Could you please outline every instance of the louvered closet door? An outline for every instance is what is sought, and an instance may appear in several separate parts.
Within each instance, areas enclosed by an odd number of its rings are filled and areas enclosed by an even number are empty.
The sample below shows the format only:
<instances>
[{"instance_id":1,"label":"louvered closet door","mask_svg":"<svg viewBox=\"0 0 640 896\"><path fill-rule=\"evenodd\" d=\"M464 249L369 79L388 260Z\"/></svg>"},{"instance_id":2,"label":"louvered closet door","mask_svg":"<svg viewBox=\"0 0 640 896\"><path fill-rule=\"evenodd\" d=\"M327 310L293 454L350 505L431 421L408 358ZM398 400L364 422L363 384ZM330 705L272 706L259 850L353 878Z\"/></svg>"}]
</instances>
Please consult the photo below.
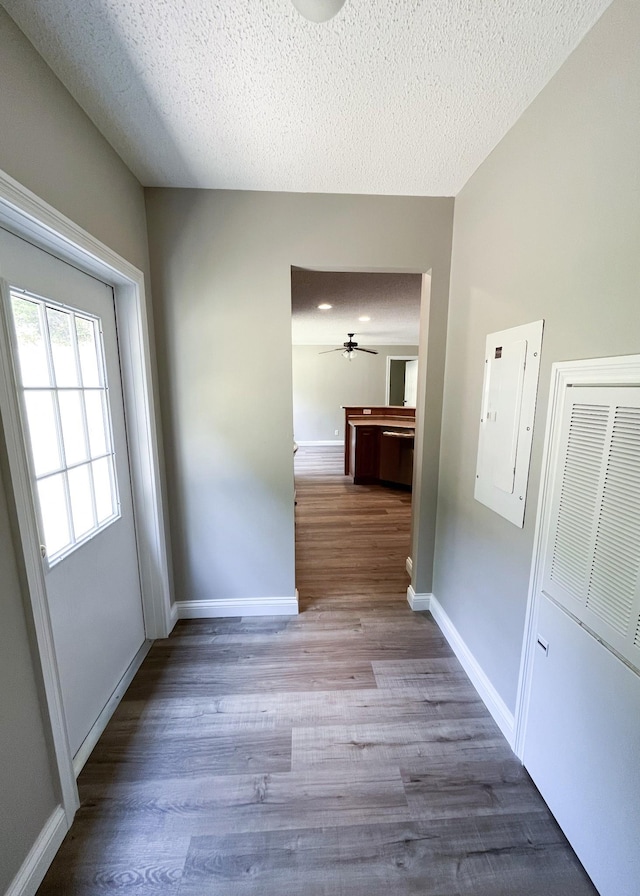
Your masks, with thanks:
<instances>
[{"instance_id":1,"label":"louvered closet door","mask_svg":"<svg viewBox=\"0 0 640 896\"><path fill-rule=\"evenodd\" d=\"M574 387L569 390L564 410L551 503L551 522L545 547L543 591L634 667L640 670L640 388Z\"/></svg>"},{"instance_id":2,"label":"louvered closet door","mask_svg":"<svg viewBox=\"0 0 640 896\"><path fill-rule=\"evenodd\" d=\"M557 400L552 394L554 428L549 437L549 456L543 479L541 541L535 561L537 592L534 596L534 643L523 757L525 766L602 896L638 896L640 876L640 777L638 762L640 751L640 386L572 386L565 383ZM640 365L635 361L633 376L640 378ZM587 377L576 370L566 376Z\"/></svg>"}]
</instances>

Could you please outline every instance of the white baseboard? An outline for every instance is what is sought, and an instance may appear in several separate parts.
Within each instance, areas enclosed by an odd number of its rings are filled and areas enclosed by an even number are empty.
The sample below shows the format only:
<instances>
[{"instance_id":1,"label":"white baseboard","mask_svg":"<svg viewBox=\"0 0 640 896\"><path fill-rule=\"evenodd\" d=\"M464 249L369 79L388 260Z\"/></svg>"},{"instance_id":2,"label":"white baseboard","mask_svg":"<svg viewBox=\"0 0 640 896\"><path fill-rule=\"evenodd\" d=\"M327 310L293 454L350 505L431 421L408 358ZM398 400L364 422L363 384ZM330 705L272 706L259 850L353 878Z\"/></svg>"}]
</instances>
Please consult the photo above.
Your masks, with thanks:
<instances>
[{"instance_id":1,"label":"white baseboard","mask_svg":"<svg viewBox=\"0 0 640 896\"><path fill-rule=\"evenodd\" d=\"M109 722L126 691L149 651L153 642L149 640L144 642L127 669L73 759L73 767L76 779L86 763L98 740Z\"/></svg>"},{"instance_id":2,"label":"white baseboard","mask_svg":"<svg viewBox=\"0 0 640 896\"><path fill-rule=\"evenodd\" d=\"M314 447L327 446L344 447L344 440L296 440L299 447Z\"/></svg>"},{"instance_id":3,"label":"white baseboard","mask_svg":"<svg viewBox=\"0 0 640 896\"><path fill-rule=\"evenodd\" d=\"M412 574L412 569L413 565L411 557L407 557L405 563L406 570L409 576L413 575Z\"/></svg>"},{"instance_id":4,"label":"white baseboard","mask_svg":"<svg viewBox=\"0 0 640 896\"><path fill-rule=\"evenodd\" d=\"M430 608L433 617L487 708L513 750L515 731L515 722L514 717L477 661L451 620L434 595L431 595Z\"/></svg>"},{"instance_id":5,"label":"white baseboard","mask_svg":"<svg viewBox=\"0 0 640 896\"><path fill-rule=\"evenodd\" d=\"M255 616L298 615L298 599L297 594L292 597L273 597L235 598L216 600L192 601L180 601L176 604L179 619L186 619Z\"/></svg>"},{"instance_id":6,"label":"white baseboard","mask_svg":"<svg viewBox=\"0 0 640 896\"><path fill-rule=\"evenodd\" d=\"M45 824L33 845L20 869L6 891L5 896L34 896L55 856L68 830L66 816L62 806L57 806Z\"/></svg>"},{"instance_id":7,"label":"white baseboard","mask_svg":"<svg viewBox=\"0 0 640 896\"><path fill-rule=\"evenodd\" d=\"M432 597L431 593L416 593L410 584L407 590L407 600L411 609L415 611L425 611L429 610Z\"/></svg>"}]
</instances>

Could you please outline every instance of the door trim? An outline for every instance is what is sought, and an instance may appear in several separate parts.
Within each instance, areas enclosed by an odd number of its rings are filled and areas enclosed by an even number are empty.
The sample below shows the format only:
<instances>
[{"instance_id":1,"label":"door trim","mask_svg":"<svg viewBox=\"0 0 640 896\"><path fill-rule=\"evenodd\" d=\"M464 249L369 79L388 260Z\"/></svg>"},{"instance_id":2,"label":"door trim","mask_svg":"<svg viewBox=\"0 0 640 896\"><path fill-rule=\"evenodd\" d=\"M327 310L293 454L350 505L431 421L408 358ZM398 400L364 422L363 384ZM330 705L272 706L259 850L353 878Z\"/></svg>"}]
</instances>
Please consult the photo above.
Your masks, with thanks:
<instances>
[{"instance_id":1,"label":"door trim","mask_svg":"<svg viewBox=\"0 0 640 896\"><path fill-rule=\"evenodd\" d=\"M386 369L385 392L385 404L389 405L390 392L391 366L391 361L398 360L410 361L411 360L419 360L419 355L388 355L386 359Z\"/></svg>"},{"instance_id":2,"label":"door trim","mask_svg":"<svg viewBox=\"0 0 640 896\"><path fill-rule=\"evenodd\" d=\"M0 170L0 225L53 255L112 286L114 290L127 431L145 633L147 639L166 637L173 626L167 537L162 497L161 458L154 393L149 328L146 307L144 276L139 270L5 173ZM79 803L72 758L69 750L40 552L40 541L32 497L31 485L8 339L7 298L4 294L0 316L0 416L3 421L17 528L21 542L35 638L39 655L43 687L64 811L69 827Z\"/></svg>"},{"instance_id":3,"label":"door trim","mask_svg":"<svg viewBox=\"0 0 640 896\"><path fill-rule=\"evenodd\" d=\"M544 528L547 504L550 498L549 489L551 473L555 466L558 446L555 435L558 418L561 413L566 389L572 386L587 385L637 385L640 381L640 355L631 355L553 363L551 371L551 382L546 424L530 578L515 713L514 753L523 761L524 757L526 731L532 684L534 658L537 640L538 600L540 578L542 574L543 546L546 534Z\"/></svg>"},{"instance_id":4,"label":"door trim","mask_svg":"<svg viewBox=\"0 0 640 896\"><path fill-rule=\"evenodd\" d=\"M385 375L384 394L384 403L388 405L389 403L389 391L391 387L391 361L420 361L419 355L387 355L387 366Z\"/></svg>"}]
</instances>

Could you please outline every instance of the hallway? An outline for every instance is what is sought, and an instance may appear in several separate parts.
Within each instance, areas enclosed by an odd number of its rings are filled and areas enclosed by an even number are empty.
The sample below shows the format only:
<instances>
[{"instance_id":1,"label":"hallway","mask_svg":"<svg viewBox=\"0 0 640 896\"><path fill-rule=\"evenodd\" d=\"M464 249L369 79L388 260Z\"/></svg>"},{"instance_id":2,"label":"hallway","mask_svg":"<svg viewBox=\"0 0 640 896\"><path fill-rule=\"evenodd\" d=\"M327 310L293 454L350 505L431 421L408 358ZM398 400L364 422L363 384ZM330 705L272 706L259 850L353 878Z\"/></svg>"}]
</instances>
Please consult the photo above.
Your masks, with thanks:
<instances>
[{"instance_id":1,"label":"hallway","mask_svg":"<svg viewBox=\"0 0 640 896\"><path fill-rule=\"evenodd\" d=\"M79 778L82 808L39 892L40 896L86 896L107 893L141 896L461 896L592 896L596 893L549 813L428 614L412 613L406 602L405 559L409 550L410 498L407 492L352 485L342 474L337 450L301 448L296 458L297 581L302 612L298 617L223 619L179 622L170 638L156 642Z\"/></svg>"}]
</instances>

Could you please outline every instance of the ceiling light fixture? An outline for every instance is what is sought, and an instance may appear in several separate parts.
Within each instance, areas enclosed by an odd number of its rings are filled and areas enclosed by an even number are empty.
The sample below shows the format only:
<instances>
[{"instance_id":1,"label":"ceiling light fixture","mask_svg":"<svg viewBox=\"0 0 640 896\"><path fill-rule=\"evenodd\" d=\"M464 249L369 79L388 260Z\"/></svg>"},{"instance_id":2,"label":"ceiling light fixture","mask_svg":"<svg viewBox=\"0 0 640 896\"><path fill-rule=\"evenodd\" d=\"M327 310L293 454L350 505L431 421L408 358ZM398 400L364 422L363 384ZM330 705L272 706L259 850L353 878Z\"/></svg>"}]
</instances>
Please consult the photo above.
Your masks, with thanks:
<instances>
[{"instance_id":1,"label":"ceiling light fixture","mask_svg":"<svg viewBox=\"0 0 640 896\"><path fill-rule=\"evenodd\" d=\"M324 311L332 309L332 305L327 303L321 303L321 304L317 306L319 310L323 310Z\"/></svg>"},{"instance_id":2,"label":"ceiling light fixture","mask_svg":"<svg viewBox=\"0 0 640 896\"><path fill-rule=\"evenodd\" d=\"M372 319L370 317L365 315L358 318L359 321L362 322L368 322Z\"/></svg>"},{"instance_id":3,"label":"ceiling light fixture","mask_svg":"<svg viewBox=\"0 0 640 896\"><path fill-rule=\"evenodd\" d=\"M312 22L319 23L327 21L337 14L345 3L345 0L291 0L292 4L301 15Z\"/></svg>"}]
</instances>

